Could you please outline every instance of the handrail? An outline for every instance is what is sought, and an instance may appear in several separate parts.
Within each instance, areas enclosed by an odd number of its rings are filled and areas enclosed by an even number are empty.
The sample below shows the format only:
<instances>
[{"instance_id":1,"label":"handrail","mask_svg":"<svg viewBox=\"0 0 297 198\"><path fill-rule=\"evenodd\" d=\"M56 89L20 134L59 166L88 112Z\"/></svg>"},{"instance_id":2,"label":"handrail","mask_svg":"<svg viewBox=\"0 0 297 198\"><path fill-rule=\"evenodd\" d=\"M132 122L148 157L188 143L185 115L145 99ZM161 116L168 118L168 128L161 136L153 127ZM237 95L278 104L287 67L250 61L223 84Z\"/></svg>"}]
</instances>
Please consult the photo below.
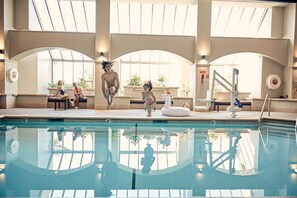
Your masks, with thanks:
<instances>
[{"instance_id":1,"label":"handrail","mask_svg":"<svg viewBox=\"0 0 297 198\"><path fill-rule=\"evenodd\" d=\"M271 100L271 96L268 94L267 93L262 107L262 108L260 116L258 122L260 123L262 118L265 106L268 99L269 97L268 106L268 116L270 116L270 112Z\"/></svg>"}]
</instances>

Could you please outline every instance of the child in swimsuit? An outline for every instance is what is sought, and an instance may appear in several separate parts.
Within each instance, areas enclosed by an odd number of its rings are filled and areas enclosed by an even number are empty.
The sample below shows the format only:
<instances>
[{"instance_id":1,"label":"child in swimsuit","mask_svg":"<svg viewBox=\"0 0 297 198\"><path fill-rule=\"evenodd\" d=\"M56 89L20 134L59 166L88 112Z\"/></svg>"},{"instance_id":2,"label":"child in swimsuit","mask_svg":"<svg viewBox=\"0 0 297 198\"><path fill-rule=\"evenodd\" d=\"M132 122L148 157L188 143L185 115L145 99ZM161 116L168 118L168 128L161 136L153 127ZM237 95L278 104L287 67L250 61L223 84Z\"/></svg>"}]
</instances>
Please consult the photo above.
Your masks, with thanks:
<instances>
[{"instance_id":1,"label":"child in swimsuit","mask_svg":"<svg viewBox=\"0 0 297 198\"><path fill-rule=\"evenodd\" d=\"M151 117L151 113L153 108L155 107L156 99L152 91L151 92L152 88L152 84L150 80L149 82L144 84L143 86L144 90L144 92L142 92L142 98L145 103L145 108L147 111L147 117Z\"/></svg>"}]
</instances>

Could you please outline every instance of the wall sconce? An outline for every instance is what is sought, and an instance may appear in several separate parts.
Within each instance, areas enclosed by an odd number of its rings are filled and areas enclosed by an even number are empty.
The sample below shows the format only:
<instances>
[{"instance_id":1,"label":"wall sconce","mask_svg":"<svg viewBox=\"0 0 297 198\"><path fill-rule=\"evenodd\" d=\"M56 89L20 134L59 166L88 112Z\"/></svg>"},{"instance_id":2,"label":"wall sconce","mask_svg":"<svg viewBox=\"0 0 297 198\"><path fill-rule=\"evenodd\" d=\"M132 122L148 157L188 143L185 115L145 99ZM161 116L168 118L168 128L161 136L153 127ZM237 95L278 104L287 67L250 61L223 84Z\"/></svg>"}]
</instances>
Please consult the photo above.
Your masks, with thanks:
<instances>
[{"instance_id":1,"label":"wall sconce","mask_svg":"<svg viewBox=\"0 0 297 198\"><path fill-rule=\"evenodd\" d=\"M0 49L0 54L4 54L4 49Z\"/></svg>"},{"instance_id":2,"label":"wall sconce","mask_svg":"<svg viewBox=\"0 0 297 198\"><path fill-rule=\"evenodd\" d=\"M103 165L104 164L100 163L97 165L98 169L98 173L101 174Z\"/></svg>"},{"instance_id":3,"label":"wall sconce","mask_svg":"<svg viewBox=\"0 0 297 198\"><path fill-rule=\"evenodd\" d=\"M202 60L205 60L206 59L206 55L202 55L201 59L202 57Z\"/></svg>"}]
</instances>

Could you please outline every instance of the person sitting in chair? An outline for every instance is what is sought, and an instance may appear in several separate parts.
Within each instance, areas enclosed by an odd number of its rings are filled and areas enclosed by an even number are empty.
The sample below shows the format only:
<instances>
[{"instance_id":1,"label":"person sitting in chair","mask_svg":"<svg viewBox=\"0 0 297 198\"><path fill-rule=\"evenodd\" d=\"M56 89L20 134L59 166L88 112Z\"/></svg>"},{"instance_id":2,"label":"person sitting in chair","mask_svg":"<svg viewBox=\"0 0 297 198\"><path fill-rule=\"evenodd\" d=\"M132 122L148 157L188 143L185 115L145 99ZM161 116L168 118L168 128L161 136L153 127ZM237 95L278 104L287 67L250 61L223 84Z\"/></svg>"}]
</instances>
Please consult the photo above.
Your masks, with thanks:
<instances>
[{"instance_id":1,"label":"person sitting in chair","mask_svg":"<svg viewBox=\"0 0 297 198\"><path fill-rule=\"evenodd\" d=\"M83 88L79 86L78 86L76 82L73 82L73 86L74 98L74 102L72 103L73 107L75 102L75 106L76 110L78 107L80 97L81 98L85 98L84 91L83 93Z\"/></svg>"},{"instance_id":2,"label":"person sitting in chair","mask_svg":"<svg viewBox=\"0 0 297 198\"><path fill-rule=\"evenodd\" d=\"M64 98L69 98L69 96L66 91L65 88L64 83L61 79L60 81L59 79L58 84L55 95L53 96Z\"/></svg>"}]
</instances>

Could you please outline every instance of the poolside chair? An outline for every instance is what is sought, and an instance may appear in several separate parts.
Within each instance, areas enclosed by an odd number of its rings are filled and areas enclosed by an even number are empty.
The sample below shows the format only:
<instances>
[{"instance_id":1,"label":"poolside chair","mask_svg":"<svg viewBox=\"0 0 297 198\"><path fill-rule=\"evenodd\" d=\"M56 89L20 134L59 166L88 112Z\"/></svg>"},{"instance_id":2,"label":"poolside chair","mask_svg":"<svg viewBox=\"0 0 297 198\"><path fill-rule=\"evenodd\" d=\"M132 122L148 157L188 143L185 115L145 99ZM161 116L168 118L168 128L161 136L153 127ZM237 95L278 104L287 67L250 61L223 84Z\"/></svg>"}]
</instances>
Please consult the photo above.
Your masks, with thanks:
<instances>
[{"instance_id":1,"label":"poolside chair","mask_svg":"<svg viewBox=\"0 0 297 198\"><path fill-rule=\"evenodd\" d=\"M197 111L209 111L212 101L211 96L212 95L210 90L207 90L206 94L206 98L204 99L197 99L196 102L204 102L207 104L204 106L194 106L194 110Z\"/></svg>"}]
</instances>

